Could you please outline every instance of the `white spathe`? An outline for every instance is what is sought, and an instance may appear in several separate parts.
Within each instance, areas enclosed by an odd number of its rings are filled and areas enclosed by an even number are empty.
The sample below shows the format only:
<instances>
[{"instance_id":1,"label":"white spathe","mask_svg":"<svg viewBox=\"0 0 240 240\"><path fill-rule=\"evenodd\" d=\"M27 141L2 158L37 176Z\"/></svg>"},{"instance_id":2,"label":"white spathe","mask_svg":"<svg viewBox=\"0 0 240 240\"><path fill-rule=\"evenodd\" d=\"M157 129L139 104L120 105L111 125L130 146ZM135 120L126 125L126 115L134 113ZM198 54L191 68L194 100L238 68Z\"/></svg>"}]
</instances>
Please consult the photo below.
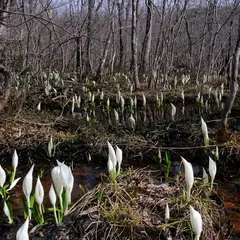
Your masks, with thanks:
<instances>
[{"instance_id":1,"label":"white spathe","mask_svg":"<svg viewBox=\"0 0 240 240\"><path fill-rule=\"evenodd\" d=\"M62 181L63 187L65 188L67 196L67 202L70 203L71 203L71 195L74 184L74 179L71 168L66 165L63 163L61 163L60 166L60 170Z\"/></svg>"},{"instance_id":2,"label":"white spathe","mask_svg":"<svg viewBox=\"0 0 240 240\"><path fill-rule=\"evenodd\" d=\"M212 159L209 155L209 173L211 177L211 188L213 187L213 183L216 175L217 169L216 162L212 160Z\"/></svg>"},{"instance_id":3,"label":"white spathe","mask_svg":"<svg viewBox=\"0 0 240 240\"><path fill-rule=\"evenodd\" d=\"M3 187L5 183L6 179L6 173L2 167L1 166L0 164L0 186Z\"/></svg>"},{"instance_id":4,"label":"white spathe","mask_svg":"<svg viewBox=\"0 0 240 240\"><path fill-rule=\"evenodd\" d=\"M173 121L175 118L176 112L176 108L174 104L170 103L171 105L171 115Z\"/></svg>"},{"instance_id":5,"label":"white spathe","mask_svg":"<svg viewBox=\"0 0 240 240\"><path fill-rule=\"evenodd\" d=\"M143 107L146 107L146 98L144 92L142 98L143 96Z\"/></svg>"},{"instance_id":6,"label":"white spathe","mask_svg":"<svg viewBox=\"0 0 240 240\"><path fill-rule=\"evenodd\" d=\"M113 164L110 158L108 158L108 160L107 165L109 174L111 174L111 173L114 169Z\"/></svg>"},{"instance_id":7,"label":"white spathe","mask_svg":"<svg viewBox=\"0 0 240 240\"><path fill-rule=\"evenodd\" d=\"M4 206L3 208L4 214L8 217L8 221L10 225L13 221L11 217L11 215L7 204L5 200L4 202Z\"/></svg>"},{"instance_id":8,"label":"white spathe","mask_svg":"<svg viewBox=\"0 0 240 240\"><path fill-rule=\"evenodd\" d=\"M208 175L205 170L203 167L203 178L202 176L204 184L207 184L209 180L208 179Z\"/></svg>"},{"instance_id":9,"label":"white spathe","mask_svg":"<svg viewBox=\"0 0 240 240\"><path fill-rule=\"evenodd\" d=\"M208 129L206 124L202 117L201 118L201 127L204 138L204 145L207 146L209 145L209 142Z\"/></svg>"},{"instance_id":10,"label":"white spathe","mask_svg":"<svg viewBox=\"0 0 240 240\"><path fill-rule=\"evenodd\" d=\"M52 157L52 151L54 147L52 135L51 134L50 139L48 145L48 151L49 157Z\"/></svg>"},{"instance_id":11,"label":"white spathe","mask_svg":"<svg viewBox=\"0 0 240 240\"><path fill-rule=\"evenodd\" d=\"M121 167L122 159L122 151L117 145L116 147L116 158L118 166L118 167L117 175L119 175Z\"/></svg>"},{"instance_id":12,"label":"white spathe","mask_svg":"<svg viewBox=\"0 0 240 240\"><path fill-rule=\"evenodd\" d=\"M199 212L195 210L192 206L188 207L190 208L190 220L192 228L195 234L195 239L193 240L199 240L201 235L202 229L202 218Z\"/></svg>"},{"instance_id":13,"label":"white spathe","mask_svg":"<svg viewBox=\"0 0 240 240\"><path fill-rule=\"evenodd\" d=\"M131 128L135 129L136 122L132 114L131 115L129 119L131 127Z\"/></svg>"},{"instance_id":14,"label":"white spathe","mask_svg":"<svg viewBox=\"0 0 240 240\"><path fill-rule=\"evenodd\" d=\"M10 187L6 190L7 192L13 189L21 178L22 177L20 177L16 179L11 183Z\"/></svg>"},{"instance_id":15,"label":"white spathe","mask_svg":"<svg viewBox=\"0 0 240 240\"><path fill-rule=\"evenodd\" d=\"M168 203L166 203L165 210L165 220L168 221L166 220L170 219L170 212Z\"/></svg>"},{"instance_id":16,"label":"white spathe","mask_svg":"<svg viewBox=\"0 0 240 240\"><path fill-rule=\"evenodd\" d=\"M185 175L185 179L187 187L187 198L190 199L191 190L194 182L194 175L193 171L192 164L190 163L182 157L181 158L184 165Z\"/></svg>"},{"instance_id":17,"label":"white spathe","mask_svg":"<svg viewBox=\"0 0 240 240\"><path fill-rule=\"evenodd\" d=\"M30 201L30 197L32 190L33 175L34 165L32 165L32 166L26 175L23 181L22 188L27 201L28 211L28 215L31 220L31 216Z\"/></svg>"},{"instance_id":18,"label":"white spathe","mask_svg":"<svg viewBox=\"0 0 240 240\"><path fill-rule=\"evenodd\" d=\"M37 106L37 111L41 111L41 102L39 102Z\"/></svg>"},{"instance_id":19,"label":"white spathe","mask_svg":"<svg viewBox=\"0 0 240 240\"><path fill-rule=\"evenodd\" d=\"M35 199L39 207L40 214L42 215L42 208L41 204L43 203L44 195L44 190L39 177L38 176L37 182L35 188Z\"/></svg>"},{"instance_id":20,"label":"white spathe","mask_svg":"<svg viewBox=\"0 0 240 240\"><path fill-rule=\"evenodd\" d=\"M18 157L16 149L15 149L13 154L12 161L12 166L14 170L15 172L18 165Z\"/></svg>"},{"instance_id":21,"label":"white spathe","mask_svg":"<svg viewBox=\"0 0 240 240\"><path fill-rule=\"evenodd\" d=\"M62 199L63 185L61 179L60 168L61 167L57 166L53 168L51 174L55 189L60 202L60 206L62 210Z\"/></svg>"},{"instance_id":22,"label":"white spathe","mask_svg":"<svg viewBox=\"0 0 240 240\"><path fill-rule=\"evenodd\" d=\"M55 192L53 186L53 185L52 183L49 191L49 197L50 201L53 206L55 220L56 222L56 224L58 224L58 220L56 212L56 200L57 200Z\"/></svg>"},{"instance_id":23,"label":"white spathe","mask_svg":"<svg viewBox=\"0 0 240 240\"><path fill-rule=\"evenodd\" d=\"M108 142L107 141L109 153L108 156L108 158L112 161L113 165L113 168L116 172L116 166L117 162L116 155L114 149L110 143Z\"/></svg>"},{"instance_id":24,"label":"white spathe","mask_svg":"<svg viewBox=\"0 0 240 240\"><path fill-rule=\"evenodd\" d=\"M114 109L114 113L116 122L120 121L119 120L119 116L118 112Z\"/></svg>"},{"instance_id":25,"label":"white spathe","mask_svg":"<svg viewBox=\"0 0 240 240\"><path fill-rule=\"evenodd\" d=\"M22 226L17 232L16 236L16 240L29 240L28 230L29 224L29 218L27 218L25 222Z\"/></svg>"}]
</instances>

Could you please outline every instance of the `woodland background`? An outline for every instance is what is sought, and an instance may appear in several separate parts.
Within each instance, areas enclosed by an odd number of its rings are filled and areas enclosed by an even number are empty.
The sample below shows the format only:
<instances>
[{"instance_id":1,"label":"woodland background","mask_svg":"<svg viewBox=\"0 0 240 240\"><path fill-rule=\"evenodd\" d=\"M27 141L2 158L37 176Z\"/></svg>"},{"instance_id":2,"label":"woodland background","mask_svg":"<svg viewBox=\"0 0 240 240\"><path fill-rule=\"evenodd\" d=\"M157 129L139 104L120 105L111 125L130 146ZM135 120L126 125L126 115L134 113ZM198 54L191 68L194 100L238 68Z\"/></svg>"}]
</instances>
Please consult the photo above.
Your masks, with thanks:
<instances>
[{"instance_id":1,"label":"woodland background","mask_svg":"<svg viewBox=\"0 0 240 240\"><path fill-rule=\"evenodd\" d=\"M118 72L131 73L136 87L139 87L139 78L144 75L154 79L160 77L166 82L171 75L190 74L197 81L204 74L209 77L214 74L221 75L229 73L230 69L231 58L235 50L238 32L239 0L198 0L114 0L71 0L67 1L37 0L1 0L0 5L0 57L3 61L5 66L18 74L46 72L56 70L61 73L70 72L75 74L80 82L89 77L97 81L104 81L104 76ZM152 83L148 86L153 87Z\"/></svg>"}]
</instances>

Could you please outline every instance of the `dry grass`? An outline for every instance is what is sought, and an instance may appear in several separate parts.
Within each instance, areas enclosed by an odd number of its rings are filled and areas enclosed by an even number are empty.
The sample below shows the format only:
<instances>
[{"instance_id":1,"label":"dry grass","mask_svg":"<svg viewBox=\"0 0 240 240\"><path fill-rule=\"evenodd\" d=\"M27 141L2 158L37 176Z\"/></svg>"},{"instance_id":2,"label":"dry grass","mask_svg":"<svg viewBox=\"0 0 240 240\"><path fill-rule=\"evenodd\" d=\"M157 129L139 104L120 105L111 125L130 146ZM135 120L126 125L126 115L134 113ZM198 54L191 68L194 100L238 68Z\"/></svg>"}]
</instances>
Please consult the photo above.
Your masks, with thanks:
<instances>
[{"instance_id":1,"label":"dry grass","mask_svg":"<svg viewBox=\"0 0 240 240\"><path fill-rule=\"evenodd\" d=\"M170 236L174 239L193 239L189 217L189 204L201 213L203 220L203 239L219 239L218 236L224 236L223 240L228 238L224 229L225 214L222 204L209 198L209 187L203 186L201 181L196 181L190 201L186 201L185 190L185 185L181 176L167 183L162 183L158 178L153 176L156 172L153 174L146 169L136 170L129 169L126 173L122 174L117 180L117 182L110 182L106 179L94 189L86 193L70 209L67 221L71 220L71 229L68 228L68 235L69 239L166 239ZM167 202L169 204L170 212L170 219L165 221L165 207Z\"/></svg>"}]
</instances>

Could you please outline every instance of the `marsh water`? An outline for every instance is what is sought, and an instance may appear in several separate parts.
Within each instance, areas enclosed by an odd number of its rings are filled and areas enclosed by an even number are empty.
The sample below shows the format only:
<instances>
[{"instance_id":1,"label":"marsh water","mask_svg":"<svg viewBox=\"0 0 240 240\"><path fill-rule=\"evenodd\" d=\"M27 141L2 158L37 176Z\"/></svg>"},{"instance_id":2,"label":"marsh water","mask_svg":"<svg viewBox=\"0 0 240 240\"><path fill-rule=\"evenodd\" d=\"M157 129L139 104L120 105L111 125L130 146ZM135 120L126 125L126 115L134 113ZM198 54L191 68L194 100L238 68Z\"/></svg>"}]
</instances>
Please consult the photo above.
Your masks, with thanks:
<instances>
[{"instance_id":1,"label":"marsh water","mask_svg":"<svg viewBox=\"0 0 240 240\"><path fill-rule=\"evenodd\" d=\"M202 167L207 168L207 156L214 150L214 146L210 149L206 149L197 147L203 145L194 138L194 131L200 129L199 118L204 115L208 126L215 128L221 115L221 108L215 103L214 99L203 106L203 104L196 104L195 99L189 98L183 103L181 99L174 100L177 108L176 114L173 118L171 111L170 101L166 103L162 106L158 107L153 99L144 108L140 99L138 110L134 110L127 100L124 109L111 99L110 109L106 108L105 101L93 106L92 104L87 101L84 107L75 110L74 115L69 108L64 111L64 116L71 118L70 126L56 123L54 127L56 131L67 131L69 127L71 132L81 133L79 126L84 122L88 128L96 128L97 132L99 126L104 126L109 133L116 135L116 138L122 139L125 134L139 139L144 144L135 146L131 143L122 143L119 139L119 147L123 149L123 170L129 167L139 168L148 166L149 170L162 168L162 175L165 172L163 163L159 165L157 161L158 150L160 149L164 155L165 151L169 151L171 156L171 174L173 175L177 173L180 166L180 156L183 156L193 163L195 176L202 177ZM45 191L45 203L49 205L48 194L51 183L51 170L56 164L56 160L65 161L68 165L72 167L74 176L74 187L72 195L73 201L77 200L83 193L83 188L86 191L92 188L101 181L101 177L107 173L107 147L106 143L99 148L98 144L81 141L60 141L55 150L55 156L51 158L47 157L46 151L48 142L46 142L36 147L29 147L18 149L19 159L20 163L18 169L16 177L25 176L32 163L36 164L34 176L36 178L38 174L42 174L42 181ZM234 176L229 176L224 171L224 155L220 155L219 166L220 166L216 181L216 188L219 195L223 198L224 204L229 211L229 218L233 223L234 234L240 234L240 191L237 172L234 165L227 168L233 170ZM23 196L20 182L11 197L13 205L19 215L22 215L22 208ZM11 169L11 151L2 151L0 155L1 165L6 169ZM233 110L231 116L233 119L231 126L235 128L235 121L238 117L238 111ZM134 117L136 122L136 127L133 129L129 121L131 113ZM113 109L119 113L119 121L116 120ZM51 111L46 103L44 111ZM127 147L132 144L131 148Z\"/></svg>"}]
</instances>

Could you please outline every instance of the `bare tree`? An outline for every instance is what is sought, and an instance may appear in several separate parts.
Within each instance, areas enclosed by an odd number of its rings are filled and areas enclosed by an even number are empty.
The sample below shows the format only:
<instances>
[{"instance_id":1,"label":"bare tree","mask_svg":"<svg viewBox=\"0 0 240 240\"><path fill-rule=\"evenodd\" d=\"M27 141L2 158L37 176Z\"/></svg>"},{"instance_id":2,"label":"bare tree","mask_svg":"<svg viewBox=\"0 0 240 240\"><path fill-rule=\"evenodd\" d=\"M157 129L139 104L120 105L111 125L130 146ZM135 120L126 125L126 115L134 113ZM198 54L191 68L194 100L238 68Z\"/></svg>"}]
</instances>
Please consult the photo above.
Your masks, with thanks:
<instances>
[{"instance_id":1,"label":"bare tree","mask_svg":"<svg viewBox=\"0 0 240 240\"><path fill-rule=\"evenodd\" d=\"M119 68L121 71L123 67L124 51L123 34L123 14L124 0L121 0L121 4L120 2L117 3L118 15L119 32Z\"/></svg>"},{"instance_id":2,"label":"bare tree","mask_svg":"<svg viewBox=\"0 0 240 240\"><path fill-rule=\"evenodd\" d=\"M132 0L132 40L131 44L132 48L132 74L133 80L135 84L135 90L139 89L140 88L140 84L138 74L138 47L137 40L138 42L137 33L137 8L139 3L138 0Z\"/></svg>"},{"instance_id":3,"label":"bare tree","mask_svg":"<svg viewBox=\"0 0 240 240\"><path fill-rule=\"evenodd\" d=\"M151 47L152 28L152 17L153 5L152 0L146 0L147 11L146 26L145 34L143 44L141 55L141 66L140 64L141 73L144 73L149 71L149 58Z\"/></svg>"},{"instance_id":4,"label":"bare tree","mask_svg":"<svg viewBox=\"0 0 240 240\"><path fill-rule=\"evenodd\" d=\"M86 52L87 56L86 57L86 74L92 73L91 55L91 49L92 33L93 15L93 11L95 3L95 0L88 0L88 13L87 30L87 35Z\"/></svg>"},{"instance_id":5,"label":"bare tree","mask_svg":"<svg viewBox=\"0 0 240 240\"><path fill-rule=\"evenodd\" d=\"M227 103L226 103L222 113L221 123L220 125L220 129L219 133L225 137L228 131L228 125L227 127L228 117L229 115L233 106L238 89L238 72L239 66L240 46L240 11L239 13L238 30L238 34L236 46L235 51L233 55L232 64L231 76L230 91L229 97Z\"/></svg>"},{"instance_id":6,"label":"bare tree","mask_svg":"<svg viewBox=\"0 0 240 240\"><path fill-rule=\"evenodd\" d=\"M106 39L104 48L102 56L100 60L98 68L96 73L95 80L97 81L102 80L102 75L104 68L104 67L109 50L109 46L111 41L111 37L113 34L114 22L113 13L115 6L115 2L112 3L112 7L110 1L108 1L109 15L111 19L111 23L108 34L107 39Z\"/></svg>"}]
</instances>

